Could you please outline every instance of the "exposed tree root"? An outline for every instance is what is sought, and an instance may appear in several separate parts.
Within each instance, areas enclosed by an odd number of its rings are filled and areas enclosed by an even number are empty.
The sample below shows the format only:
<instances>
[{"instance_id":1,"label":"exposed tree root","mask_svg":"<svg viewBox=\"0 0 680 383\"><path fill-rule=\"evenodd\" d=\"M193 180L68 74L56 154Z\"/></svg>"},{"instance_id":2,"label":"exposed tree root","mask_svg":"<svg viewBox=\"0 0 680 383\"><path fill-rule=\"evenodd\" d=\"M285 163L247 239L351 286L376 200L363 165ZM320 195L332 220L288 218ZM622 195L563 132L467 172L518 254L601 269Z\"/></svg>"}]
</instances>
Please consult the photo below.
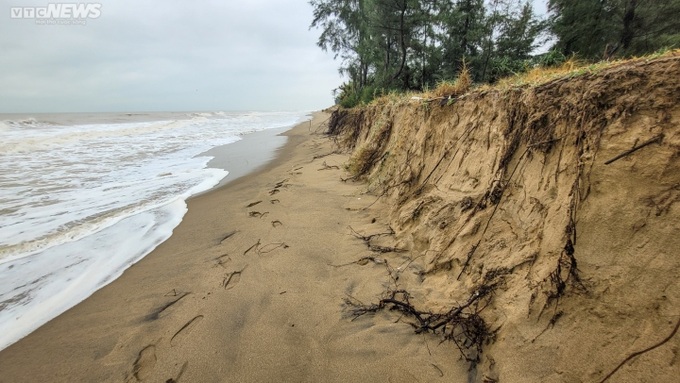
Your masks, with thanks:
<instances>
[{"instance_id":1,"label":"exposed tree root","mask_svg":"<svg viewBox=\"0 0 680 383\"><path fill-rule=\"evenodd\" d=\"M388 262L384 259L372 256L365 256L355 261L339 265L328 264L331 266L335 268L339 268L348 266L353 265L358 265L362 266L366 265L371 262L375 263L376 264L384 264Z\"/></svg>"},{"instance_id":2,"label":"exposed tree root","mask_svg":"<svg viewBox=\"0 0 680 383\"><path fill-rule=\"evenodd\" d=\"M319 155L317 155L313 156L312 161L314 161L314 160L330 156L335 154L339 154L339 152L337 151L333 151L331 152ZM325 162L324 163L325 165Z\"/></svg>"},{"instance_id":3,"label":"exposed tree root","mask_svg":"<svg viewBox=\"0 0 680 383\"><path fill-rule=\"evenodd\" d=\"M252 250L255 250L257 253L257 250L259 247L261 243L261 241L259 238L258 240L255 244L250 247L245 251L244 251L243 255L245 255Z\"/></svg>"},{"instance_id":4,"label":"exposed tree root","mask_svg":"<svg viewBox=\"0 0 680 383\"><path fill-rule=\"evenodd\" d=\"M659 142L660 144L664 137L664 134L660 134L655 137L640 144L635 146L632 148L624 152L605 162L604 165L608 165L624 157L633 153L638 150L643 148L653 143Z\"/></svg>"},{"instance_id":5,"label":"exposed tree root","mask_svg":"<svg viewBox=\"0 0 680 383\"><path fill-rule=\"evenodd\" d=\"M390 225L389 227L388 225L389 230L388 232L378 233L370 235L364 235L359 233L350 226L348 226L352 233L355 237L367 242L371 241L374 238L382 236L390 236L395 234L395 232Z\"/></svg>"},{"instance_id":6,"label":"exposed tree root","mask_svg":"<svg viewBox=\"0 0 680 383\"><path fill-rule=\"evenodd\" d=\"M352 233L355 237L360 239L364 241L369 249L374 252L381 253L390 253L388 252L400 253L407 252L407 250L401 248L377 245L371 243L371 240L377 237L394 235L395 233L391 226L388 226L390 230L389 232L380 233L369 235L363 235L357 232L350 226L349 227Z\"/></svg>"},{"instance_id":7,"label":"exposed tree root","mask_svg":"<svg viewBox=\"0 0 680 383\"><path fill-rule=\"evenodd\" d=\"M326 161L325 160L322 164L322 168L316 170L319 170L317 171L330 170L339 170L340 168L339 166L335 165L327 165Z\"/></svg>"},{"instance_id":8,"label":"exposed tree root","mask_svg":"<svg viewBox=\"0 0 680 383\"><path fill-rule=\"evenodd\" d=\"M457 347L461 353L462 357L473 365L479 362L485 344L493 340L494 333L490 331L486 323L480 315L481 311L488 305L491 296L498 283L487 281L476 289L475 289L465 303L453 307L445 313L437 313L417 309L410 301L411 295L405 290L390 291L378 303L366 305L352 298L346 298L345 303L348 313L355 319L369 313L374 313L385 310L394 310L409 318L416 319L410 324L414 329L416 334L429 332L442 335L444 341L452 341Z\"/></svg>"},{"instance_id":9,"label":"exposed tree root","mask_svg":"<svg viewBox=\"0 0 680 383\"><path fill-rule=\"evenodd\" d=\"M599 383L603 383L613 376L621 367L634 358L645 353L653 350L663 345L675 336L678 331L680 327L680 319L679 319L671 333L665 338L659 342L651 346L640 351L635 352L631 354L627 357L615 368L607 375Z\"/></svg>"},{"instance_id":10,"label":"exposed tree root","mask_svg":"<svg viewBox=\"0 0 680 383\"><path fill-rule=\"evenodd\" d=\"M220 239L219 243L221 244L225 241L230 238L238 232L239 231L234 230L226 234Z\"/></svg>"},{"instance_id":11,"label":"exposed tree root","mask_svg":"<svg viewBox=\"0 0 680 383\"><path fill-rule=\"evenodd\" d=\"M258 255L266 254L271 252L279 248L287 249L290 246L283 242L279 242L281 243L271 243L257 248L256 251Z\"/></svg>"}]
</instances>

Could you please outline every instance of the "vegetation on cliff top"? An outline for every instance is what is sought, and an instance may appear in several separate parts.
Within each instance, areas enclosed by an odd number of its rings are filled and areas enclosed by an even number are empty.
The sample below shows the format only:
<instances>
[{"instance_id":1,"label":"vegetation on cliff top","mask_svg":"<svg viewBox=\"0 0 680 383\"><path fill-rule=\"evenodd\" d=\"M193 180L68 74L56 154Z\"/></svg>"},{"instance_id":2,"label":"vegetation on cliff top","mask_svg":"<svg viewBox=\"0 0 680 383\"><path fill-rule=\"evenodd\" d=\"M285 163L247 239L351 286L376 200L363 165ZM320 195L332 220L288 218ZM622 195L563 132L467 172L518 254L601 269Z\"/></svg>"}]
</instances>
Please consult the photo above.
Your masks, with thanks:
<instances>
[{"instance_id":1,"label":"vegetation on cliff top","mask_svg":"<svg viewBox=\"0 0 680 383\"><path fill-rule=\"evenodd\" d=\"M337 102L346 107L368 102L378 96L394 91L426 91L457 77L464 65L474 83L494 83L505 77L529 71L537 67L560 67L570 56L586 62L648 54L666 47L677 47L680 42L680 24L674 16L680 13L680 0L643 1L639 0L547 0L549 13L543 17L538 16L529 1L518 0L309 0L315 12L311 26L322 30L317 44L325 50L331 50L341 61L340 72L349 79L338 88ZM550 51L535 55L537 47L550 47Z\"/></svg>"},{"instance_id":2,"label":"vegetation on cliff top","mask_svg":"<svg viewBox=\"0 0 680 383\"><path fill-rule=\"evenodd\" d=\"M539 74L506 88L479 89L458 97L441 98L439 103L400 95L386 96L364 108L335 108L325 131L341 149L352 151L346 167L353 175L342 181L362 180L368 194L376 198L362 210L362 218L375 217L390 230L356 235L381 257L360 257L356 266L372 262L387 269L389 279L383 294L366 304L353 299L345 300L345 310L354 317L384 311L390 321L411 324L416 334L433 333L454 343L469 364L468 381L486 382L513 381L675 381L678 374L680 263L677 253L680 202L680 107L680 51L671 51L660 57L649 57ZM452 84L445 93L460 91L466 80Z\"/></svg>"},{"instance_id":3,"label":"vegetation on cliff top","mask_svg":"<svg viewBox=\"0 0 680 383\"><path fill-rule=\"evenodd\" d=\"M375 98L371 102L380 104L406 102L419 102L430 103L436 100L442 104L454 102L456 97L475 90L482 92L493 89L503 90L529 86L539 86L556 80L598 73L608 68L617 67L624 64L633 64L654 59L680 56L680 49L662 50L646 56L591 63L573 58L566 61L561 65L552 67L538 66L527 71L506 77L501 79L494 84L479 84L473 87L469 71L464 67L458 78L452 81L443 81L434 89L421 92L393 92Z\"/></svg>"}]
</instances>

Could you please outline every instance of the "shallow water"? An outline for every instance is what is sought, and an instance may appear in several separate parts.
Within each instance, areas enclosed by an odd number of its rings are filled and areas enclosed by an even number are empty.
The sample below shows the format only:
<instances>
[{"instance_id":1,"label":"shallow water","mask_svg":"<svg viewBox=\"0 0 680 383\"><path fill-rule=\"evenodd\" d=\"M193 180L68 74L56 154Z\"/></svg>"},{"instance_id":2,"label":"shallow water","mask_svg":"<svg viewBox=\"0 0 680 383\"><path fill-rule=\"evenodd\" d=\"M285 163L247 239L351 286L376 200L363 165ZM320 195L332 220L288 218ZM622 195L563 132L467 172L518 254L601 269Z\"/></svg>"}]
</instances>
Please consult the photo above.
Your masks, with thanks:
<instances>
[{"instance_id":1,"label":"shallow water","mask_svg":"<svg viewBox=\"0 0 680 383\"><path fill-rule=\"evenodd\" d=\"M186 212L186 198L216 186L229 170L206 167L211 157L201 154L214 147L236 142L241 134L293 125L305 118L305 113L217 113L41 115L37 117L0 116L0 284L0 349L4 348L84 299L119 276L129 266L140 259L169 237Z\"/></svg>"}]
</instances>

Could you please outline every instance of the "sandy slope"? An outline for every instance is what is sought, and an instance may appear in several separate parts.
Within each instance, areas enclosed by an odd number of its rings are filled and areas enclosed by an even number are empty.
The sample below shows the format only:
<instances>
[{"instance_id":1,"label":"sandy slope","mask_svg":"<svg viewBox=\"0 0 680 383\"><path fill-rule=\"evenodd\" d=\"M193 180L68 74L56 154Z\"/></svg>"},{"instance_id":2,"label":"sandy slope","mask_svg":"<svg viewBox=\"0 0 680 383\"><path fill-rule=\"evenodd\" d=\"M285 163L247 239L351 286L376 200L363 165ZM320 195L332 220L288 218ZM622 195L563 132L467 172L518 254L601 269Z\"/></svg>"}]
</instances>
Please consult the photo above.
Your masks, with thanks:
<instances>
[{"instance_id":1,"label":"sandy slope","mask_svg":"<svg viewBox=\"0 0 680 383\"><path fill-rule=\"evenodd\" d=\"M672 382L680 376L680 335L673 332L680 320L680 134L680 57L676 55L654 60L636 60L582 76L555 80L540 86L470 93L445 106L417 101L392 101L363 109L336 113L329 130L341 145L355 150L349 163L385 205L401 246L417 261L410 266L422 270L422 279L402 283L413 295L411 302L422 310L448 310L484 288L493 290L469 310L485 322L474 330L484 341L482 354L472 346L470 356L475 381L556 382L602 381L614 370L610 382ZM475 337L460 335L466 328L452 322L452 336L462 342Z\"/></svg>"}]
</instances>

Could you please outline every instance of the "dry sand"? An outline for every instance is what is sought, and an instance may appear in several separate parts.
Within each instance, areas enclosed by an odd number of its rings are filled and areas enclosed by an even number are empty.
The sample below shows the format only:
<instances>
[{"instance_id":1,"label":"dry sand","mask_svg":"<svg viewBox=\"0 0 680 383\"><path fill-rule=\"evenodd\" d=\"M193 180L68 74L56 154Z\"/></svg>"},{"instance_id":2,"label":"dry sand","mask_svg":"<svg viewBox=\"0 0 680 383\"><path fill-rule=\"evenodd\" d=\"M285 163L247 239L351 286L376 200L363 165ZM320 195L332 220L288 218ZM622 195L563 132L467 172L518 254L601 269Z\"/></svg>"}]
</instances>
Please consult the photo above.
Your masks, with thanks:
<instances>
[{"instance_id":1,"label":"dry sand","mask_svg":"<svg viewBox=\"0 0 680 383\"><path fill-rule=\"evenodd\" d=\"M376 199L363 194L362 184L343 183L345 155L335 154L328 138L315 133L328 116L321 113L285 134L290 138L274 162L260 170L189 201L189 211L170 239L128 270L119 279L17 343L0 353L0 382L244 382L467 381L467 365L459 360L458 350L450 343L441 344L435 335L414 335L413 329L393 312L351 319L343 309L343 299L350 296L365 302L375 301L393 281L389 276L382 257L391 257L392 265L407 264L409 255L386 254L367 262L352 263L373 253L351 233L350 226L363 233L386 232L387 222L363 209Z\"/></svg>"},{"instance_id":2,"label":"dry sand","mask_svg":"<svg viewBox=\"0 0 680 383\"><path fill-rule=\"evenodd\" d=\"M480 291L486 293L479 307L472 307L482 319L483 354L477 364L476 382L680 382L680 160L680 50L667 57L630 60L588 73L560 78L539 85L472 91L443 105L386 97L366 107L336 112L328 125L337 142L354 151L348 163L388 208L381 213L397 232L398 246L408 249L415 261L409 267L423 270L421 281L399 280L412 296L411 303L437 311L447 309ZM463 326L451 326L459 335Z\"/></svg>"}]
</instances>

